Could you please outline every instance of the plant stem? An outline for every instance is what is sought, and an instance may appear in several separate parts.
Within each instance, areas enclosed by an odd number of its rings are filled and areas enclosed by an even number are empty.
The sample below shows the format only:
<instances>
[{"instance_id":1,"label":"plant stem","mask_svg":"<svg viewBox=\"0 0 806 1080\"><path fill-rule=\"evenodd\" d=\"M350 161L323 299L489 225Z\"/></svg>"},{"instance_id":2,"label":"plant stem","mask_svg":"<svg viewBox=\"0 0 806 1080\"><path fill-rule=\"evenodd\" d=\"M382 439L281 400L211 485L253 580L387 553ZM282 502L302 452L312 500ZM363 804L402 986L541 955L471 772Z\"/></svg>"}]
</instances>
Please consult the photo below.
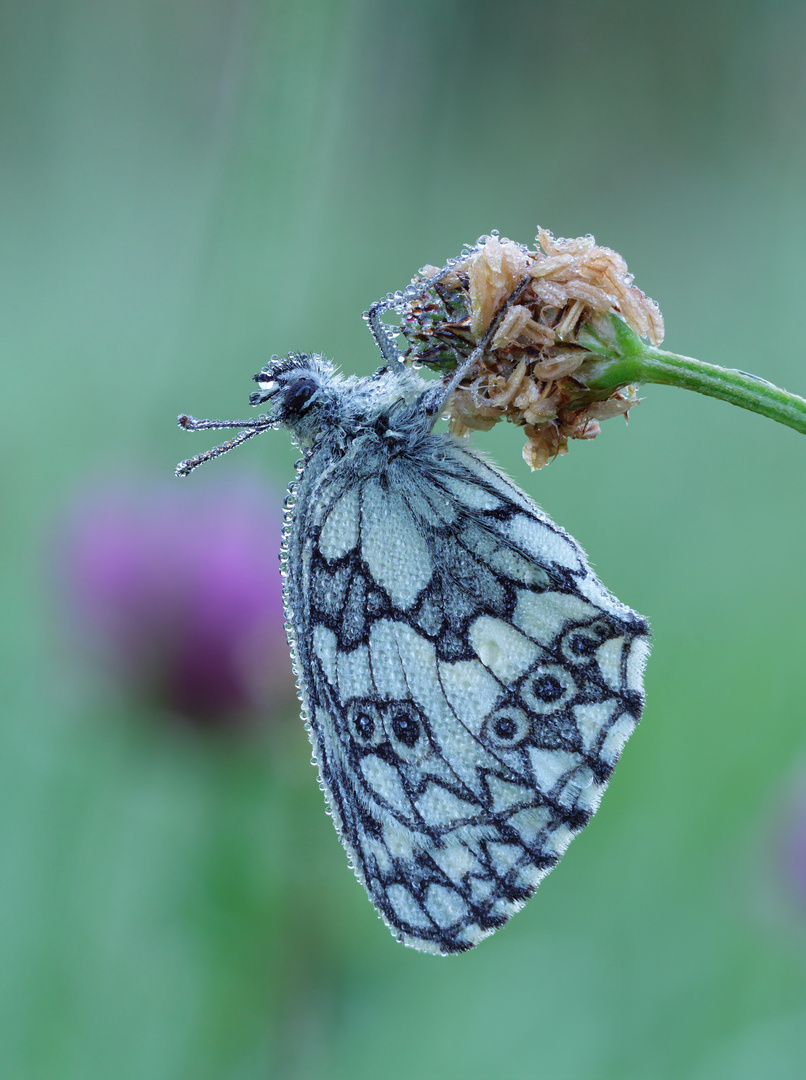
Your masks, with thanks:
<instances>
[{"instance_id":1,"label":"plant stem","mask_svg":"<svg viewBox=\"0 0 806 1080\"><path fill-rule=\"evenodd\" d=\"M806 434L806 399L782 389L760 378L735 369L729 369L656 348L641 340L619 319L613 319L616 340L611 337L607 343L597 334L601 359L585 365L584 383L591 389L611 389L630 384L652 383L676 386L720 399L765 416L800 432Z\"/></svg>"}]
</instances>

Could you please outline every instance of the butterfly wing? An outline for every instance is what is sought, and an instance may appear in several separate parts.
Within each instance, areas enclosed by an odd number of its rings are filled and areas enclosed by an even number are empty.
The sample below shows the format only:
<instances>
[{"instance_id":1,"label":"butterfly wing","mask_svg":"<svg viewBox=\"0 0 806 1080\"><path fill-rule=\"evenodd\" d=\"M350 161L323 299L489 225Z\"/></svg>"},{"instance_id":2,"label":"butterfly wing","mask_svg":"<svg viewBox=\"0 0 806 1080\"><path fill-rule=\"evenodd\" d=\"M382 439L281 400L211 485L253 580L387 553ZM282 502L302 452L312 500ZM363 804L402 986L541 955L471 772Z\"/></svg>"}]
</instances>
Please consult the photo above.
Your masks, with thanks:
<instances>
[{"instance_id":1,"label":"butterfly wing","mask_svg":"<svg viewBox=\"0 0 806 1080\"><path fill-rule=\"evenodd\" d=\"M648 625L603 589L578 545L493 466L445 435L428 435L417 446L356 452L337 461L308 462L290 525L286 599L303 704L324 791L354 870L398 941L441 955L466 950L502 925L529 897L597 807L618 756L641 715L643 665L648 649Z\"/></svg>"}]
</instances>

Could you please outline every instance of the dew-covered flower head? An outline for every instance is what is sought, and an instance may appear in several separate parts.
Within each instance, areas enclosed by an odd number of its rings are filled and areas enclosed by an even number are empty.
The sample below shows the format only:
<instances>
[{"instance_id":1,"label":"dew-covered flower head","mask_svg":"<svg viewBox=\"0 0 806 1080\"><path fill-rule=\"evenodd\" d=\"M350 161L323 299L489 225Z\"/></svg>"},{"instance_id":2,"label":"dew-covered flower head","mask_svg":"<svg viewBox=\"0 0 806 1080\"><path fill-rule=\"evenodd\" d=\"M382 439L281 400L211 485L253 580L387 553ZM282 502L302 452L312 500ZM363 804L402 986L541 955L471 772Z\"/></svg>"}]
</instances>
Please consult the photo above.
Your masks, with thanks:
<instances>
[{"instance_id":1,"label":"dew-covered flower head","mask_svg":"<svg viewBox=\"0 0 806 1080\"><path fill-rule=\"evenodd\" d=\"M528 439L522 455L533 469L567 451L568 439L595 438L601 420L627 413L638 401L634 388L627 386L596 393L588 386L585 376L596 334L612 335L611 319L615 317L637 335L657 346L663 339L663 321L657 305L635 286L624 259L615 251L596 244L592 236L563 240L540 228L533 250L492 233L442 269L424 266L406 293L405 302L394 305L402 316L399 330L406 342L405 359L441 371L452 370L475 350L501 310L505 312L479 362L453 394L448 412L453 433L489 429L502 418L522 426ZM517 303L504 303L519 288Z\"/></svg>"}]
</instances>

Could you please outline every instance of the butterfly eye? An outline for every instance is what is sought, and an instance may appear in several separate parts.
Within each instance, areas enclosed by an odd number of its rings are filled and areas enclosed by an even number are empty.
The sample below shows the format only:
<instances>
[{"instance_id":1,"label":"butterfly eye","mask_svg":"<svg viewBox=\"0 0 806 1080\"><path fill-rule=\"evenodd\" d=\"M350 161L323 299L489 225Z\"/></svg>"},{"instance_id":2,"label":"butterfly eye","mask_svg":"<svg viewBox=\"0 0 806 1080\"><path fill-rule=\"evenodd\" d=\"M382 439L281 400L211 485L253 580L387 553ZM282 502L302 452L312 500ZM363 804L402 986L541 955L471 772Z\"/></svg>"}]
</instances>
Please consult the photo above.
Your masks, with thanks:
<instances>
[{"instance_id":1,"label":"butterfly eye","mask_svg":"<svg viewBox=\"0 0 806 1080\"><path fill-rule=\"evenodd\" d=\"M308 377L300 377L290 384L285 392L282 405L283 417L288 418L297 416L309 405L313 396L319 388L317 382Z\"/></svg>"}]
</instances>

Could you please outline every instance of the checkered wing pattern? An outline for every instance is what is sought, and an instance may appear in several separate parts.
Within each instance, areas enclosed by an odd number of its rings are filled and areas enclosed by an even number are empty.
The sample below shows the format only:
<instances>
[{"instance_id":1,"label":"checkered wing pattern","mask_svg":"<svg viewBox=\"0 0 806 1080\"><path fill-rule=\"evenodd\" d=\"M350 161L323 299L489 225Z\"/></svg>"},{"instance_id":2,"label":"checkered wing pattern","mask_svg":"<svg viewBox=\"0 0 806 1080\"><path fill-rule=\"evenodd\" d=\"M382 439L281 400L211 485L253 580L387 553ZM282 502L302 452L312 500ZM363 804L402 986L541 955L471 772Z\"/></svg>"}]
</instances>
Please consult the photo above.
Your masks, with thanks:
<instances>
[{"instance_id":1,"label":"checkered wing pattern","mask_svg":"<svg viewBox=\"0 0 806 1080\"><path fill-rule=\"evenodd\" d=\"M648 649L647 623L604 589L577 544L497 469L447 435L428 432L414 440L366 440L341 457L312 449L287 516L286 599L292 651L323 789L354 871L398 940L424 951L445 954L467 950L500 926L523 905L596 810L622 748L641 715L643 666Z\"/></svg>"}]
</instances>

